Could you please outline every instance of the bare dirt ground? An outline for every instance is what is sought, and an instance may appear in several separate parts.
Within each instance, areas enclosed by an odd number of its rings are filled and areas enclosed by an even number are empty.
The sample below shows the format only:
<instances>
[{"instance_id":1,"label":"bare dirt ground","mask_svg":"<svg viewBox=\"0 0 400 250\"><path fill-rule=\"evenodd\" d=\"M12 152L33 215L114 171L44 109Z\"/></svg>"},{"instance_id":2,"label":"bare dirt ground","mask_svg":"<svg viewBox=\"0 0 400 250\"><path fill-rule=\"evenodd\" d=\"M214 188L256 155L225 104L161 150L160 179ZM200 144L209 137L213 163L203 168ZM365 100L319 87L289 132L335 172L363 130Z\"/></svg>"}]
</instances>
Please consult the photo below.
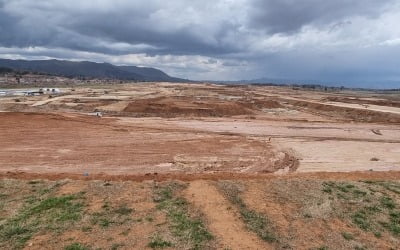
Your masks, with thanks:
<instances>
[{"instance_id":1,"label":"bare dirt ground","mask_svg":"<svg viewBox=\"0 0 400 250\"><path fill-rule=\"evenodd\" d=\"M246 86L228 86L205 84L138 83L134 84L64 88L62 95L0 97L0 249L145 249L149 248L184 249L396 249L400 243L400 183L400 97L398 93L362 92L353 91L331 92L308 91L286 87ZM102 118L96 117L96 112L102 112Z\"/></svg>"},{"instance_id":2,"label":"bare dirt ground","mask_svg":"<svg viewBox=\"0 0 400 250\"><path fill-rule=\"evenodd\" d=\"M105 87L65 89L62 96L7 97L0 99L0 110L8 112L0 112L0 171L43 173L47 172L93 174L139 174L179 172L187 173L222 172L281 172L295 171L304 172L327 171L383 171L400 169L400 115L391 110L397 108L398 96L369 93L331 93L294 90L287 88L252 86L222 86L218 85L146 83ZM101 119L94 116L94 110L104 114ZM367 105L361 108L348 105ZM375 108L368 109L372 102Z\"/></svg>"}]
</instances>

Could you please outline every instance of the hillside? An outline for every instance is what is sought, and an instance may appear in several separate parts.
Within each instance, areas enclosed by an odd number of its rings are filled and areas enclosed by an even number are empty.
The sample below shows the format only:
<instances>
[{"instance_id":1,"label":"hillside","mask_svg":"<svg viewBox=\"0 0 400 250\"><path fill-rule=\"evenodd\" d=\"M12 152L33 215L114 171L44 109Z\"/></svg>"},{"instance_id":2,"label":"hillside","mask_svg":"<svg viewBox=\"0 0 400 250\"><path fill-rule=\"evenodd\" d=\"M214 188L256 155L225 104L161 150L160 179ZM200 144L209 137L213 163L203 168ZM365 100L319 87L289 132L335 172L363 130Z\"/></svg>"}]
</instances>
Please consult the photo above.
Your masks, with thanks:
<instances>
[{"instance_id":1,"label":"hillside","mask_svg":"<svg viewBox=\"0 0 400 250\"><path fill-rule=\"evenodd\" d=\"M153 81L183 82L184 79L175 78L168 75L162 71L154 68L148 68L132 66L117 66L107 63L98 63L86 61L78 62L59 60L36 60L32 61L22 60L16 60L0 59L0 67L8 68L18 70L29 71L69 77L103 78L117 79L122 80Z\"/></svg>"}]
</instances>

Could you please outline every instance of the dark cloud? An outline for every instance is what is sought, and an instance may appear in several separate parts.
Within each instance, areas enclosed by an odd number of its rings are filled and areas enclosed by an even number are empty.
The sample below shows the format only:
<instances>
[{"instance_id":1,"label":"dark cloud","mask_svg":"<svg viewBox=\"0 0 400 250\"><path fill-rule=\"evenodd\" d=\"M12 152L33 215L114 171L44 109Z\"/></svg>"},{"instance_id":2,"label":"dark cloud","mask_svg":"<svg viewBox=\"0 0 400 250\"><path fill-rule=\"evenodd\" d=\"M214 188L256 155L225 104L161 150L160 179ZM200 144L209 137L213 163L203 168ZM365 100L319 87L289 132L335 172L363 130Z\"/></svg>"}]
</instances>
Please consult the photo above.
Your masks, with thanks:
<instances>
[{"instance_id":1,"label":"dark cloud","mask_svg":"<svg viewBox=\"0 0 400 250\"><path fill-rule=\"evenodd\" d=\"M361 16L371 18L377 17L382 13L382 9L396 0L336 0L332 1L314 0L305 0L301 1L295 0L254 0L251 9L251 13L249 17L249 23L251 27L263 29L270 33L289 33L298 31L306 25L320 25L334 23L341 23L347 18L357 16Z\"/></svg>"},{"instance_id":2,"label":"dark cloud","mask_svg":"<svg viewBox=\"0 0 400 250\"><path fill-rule=\"evenodd\" d=\"M117 8L110 3L110 9L101 10L95 6L91 6L84 11L85 7L79 8L62 9L59 5L54 4L44 5L34 5L34 9L28 9L23 13L23 8L27 8L31 5L26 0L16 7L21 8L16 11L10 8L4 9L8 4L12 6L11 1L4 4L1 10L1 28L5 35L0 37L0 45L7 46L16 46L20 47L33 46L63 47L80 50L115 54L136 53L130 49L116 49L106 45L114 43L146 44L153 48L149 50L143 49L142 52L153 54L205 54L209 55L229 53L237 51L231 42L229 47L223 40L228 31L236 28L229 20L215 24L215 29L212 35L212 42L203 40L203 36L209 36L209 30L202 30L206 32L201 34L202 23L197 24L190 22L179 27L174 27L174 23L168 24L168 18L160 18L154 21L154 15L160 11L164 4L154 5L150 8L140 5L141 8L127 3L125 7ZM71 1L72 4L78 1ZM14 12L14 16L9 15Z\"/></svg>"},{"instance_id":3,"label":"dark cloud","mask_svg":"<svg viewBox=\"0 0 400 250\"><path fill-rule=\"evenodd\" d=\"M136 0L40 0L0 0L0 56L34 58L44 58L51 57L65 59L104 61L123 64L135 64L158 67L181 77L196 79L239 79L263 77L274 77L310 79L360 79L364 76L370 79L400 79L400 74L396 68L399 63L400 32L397 27L400 20L400 2L396 0L337 0L333 1L311 0L175 0L171 1L157 0L140 1ZM385 60L381 59L379 52L385 55Z\"/></svg>"}]
</instances>

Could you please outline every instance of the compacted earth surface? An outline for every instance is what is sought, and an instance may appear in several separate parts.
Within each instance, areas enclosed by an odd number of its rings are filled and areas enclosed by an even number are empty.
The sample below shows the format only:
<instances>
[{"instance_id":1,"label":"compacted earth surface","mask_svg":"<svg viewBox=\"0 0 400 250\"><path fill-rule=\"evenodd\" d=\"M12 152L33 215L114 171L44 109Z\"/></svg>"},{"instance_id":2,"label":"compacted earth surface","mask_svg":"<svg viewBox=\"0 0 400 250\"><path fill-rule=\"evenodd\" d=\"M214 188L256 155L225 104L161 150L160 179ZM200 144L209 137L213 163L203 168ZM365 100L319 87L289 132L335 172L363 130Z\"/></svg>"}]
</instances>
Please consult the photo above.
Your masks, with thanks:
<instances>
[{"instance_id":1,"label":"compacted earth surface","mask_svg":"<svg viewBox=\"0 0 400 250\"><path fill-rule=\"evenodd\" d=\"M202 84L134 83L61 88L61 95L21 96L0 96L0 249L370 249L398 249L400 239L400 93L393 91L315 91L286 87Z\"/></svg>"}]
</instances>

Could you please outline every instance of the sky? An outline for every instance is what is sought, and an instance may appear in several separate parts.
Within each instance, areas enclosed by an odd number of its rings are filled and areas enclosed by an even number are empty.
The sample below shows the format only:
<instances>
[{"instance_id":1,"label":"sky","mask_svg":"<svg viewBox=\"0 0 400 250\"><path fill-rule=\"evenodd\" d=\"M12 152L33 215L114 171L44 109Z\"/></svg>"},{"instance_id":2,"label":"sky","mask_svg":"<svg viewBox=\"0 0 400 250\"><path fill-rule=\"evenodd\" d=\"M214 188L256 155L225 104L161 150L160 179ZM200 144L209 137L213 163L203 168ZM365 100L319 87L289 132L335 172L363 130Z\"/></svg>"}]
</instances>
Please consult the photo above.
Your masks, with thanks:
<instances>
[{"instance_id":1,"label":"sky","mask_svg":"<svg viewBox=\"0 0 400 250\"><path fill-rule=\"evenodd\" d=\"M359 87L400 87L400 0L190 0L145 0L0 0L0 57L12 59L50 59L83 60L112 63L118 65L133 65L159 68L173 76L196 80L235 80L264 78L281 79L314 80Z\"/></svg>"}]
</instances>

